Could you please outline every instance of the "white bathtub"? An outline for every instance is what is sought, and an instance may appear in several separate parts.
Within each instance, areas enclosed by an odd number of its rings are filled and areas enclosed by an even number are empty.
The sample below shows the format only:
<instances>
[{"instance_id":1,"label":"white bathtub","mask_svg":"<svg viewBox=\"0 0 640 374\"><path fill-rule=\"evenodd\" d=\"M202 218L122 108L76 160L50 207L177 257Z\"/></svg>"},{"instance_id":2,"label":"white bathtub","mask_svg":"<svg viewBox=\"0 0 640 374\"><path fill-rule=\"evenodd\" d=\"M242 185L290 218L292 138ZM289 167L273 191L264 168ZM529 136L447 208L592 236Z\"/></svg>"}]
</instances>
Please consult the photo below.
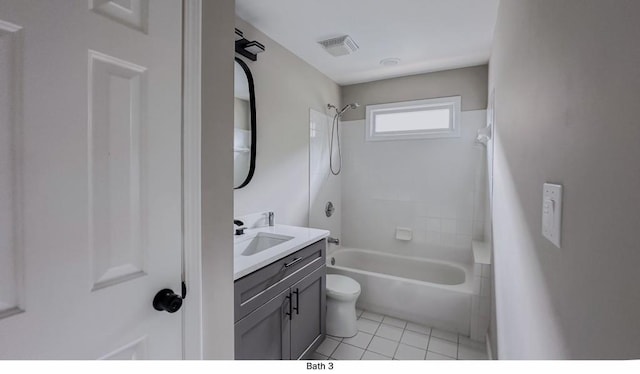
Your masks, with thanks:
<instances>
[{"instance_id":1,"label":"white bathtub","mask_svg":"<svg viewBox=\"0 0 640 374\"><path fill-rule=\"evenodd\" d=\"M361 286L361 293L357 302L358 307L364 309L421 324L460 333L468 336L470 331L470 318L474 279L471 265L413 257L408 257L368 250L348 248L341 248L334 251L327 256L328 273L347 275L357 281Z\"/></svg>"}]
</instances>

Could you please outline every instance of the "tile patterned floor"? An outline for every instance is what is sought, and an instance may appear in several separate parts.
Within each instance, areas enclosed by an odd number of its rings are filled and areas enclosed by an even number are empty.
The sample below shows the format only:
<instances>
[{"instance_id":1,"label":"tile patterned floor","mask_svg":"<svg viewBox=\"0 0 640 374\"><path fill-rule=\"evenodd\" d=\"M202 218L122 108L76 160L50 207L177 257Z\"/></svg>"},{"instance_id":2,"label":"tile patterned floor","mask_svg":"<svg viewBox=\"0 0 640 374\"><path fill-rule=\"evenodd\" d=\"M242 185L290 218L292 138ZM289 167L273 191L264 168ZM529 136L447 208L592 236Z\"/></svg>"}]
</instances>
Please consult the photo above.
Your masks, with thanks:
<instances>
[{"instance_id":1,"label":"tile patterned floor","mask_svg":"<svg viewBox=\"0 0 640 374\"><path fill-rule=\"evenodd\" d=\"M354 337L344 338L328 336L312 355L312 359L323 360L427 360L487 360L485 345L458 334L415 324L395 318L378 314L368 311L357 310L358 320L358 332Z\"/></svg>"}]
</instances>

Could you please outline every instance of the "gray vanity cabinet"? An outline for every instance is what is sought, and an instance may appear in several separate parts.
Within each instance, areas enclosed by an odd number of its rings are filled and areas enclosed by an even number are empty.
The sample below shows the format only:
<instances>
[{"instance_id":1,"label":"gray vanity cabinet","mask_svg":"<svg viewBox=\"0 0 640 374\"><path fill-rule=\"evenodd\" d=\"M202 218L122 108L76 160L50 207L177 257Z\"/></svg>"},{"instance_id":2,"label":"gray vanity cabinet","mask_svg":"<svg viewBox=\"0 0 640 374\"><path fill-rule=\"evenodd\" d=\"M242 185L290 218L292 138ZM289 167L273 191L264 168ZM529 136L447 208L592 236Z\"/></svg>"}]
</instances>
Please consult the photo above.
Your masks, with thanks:
<instances>
[{"instance_id":1,"label":"gray vanity cabinet","mask_svg":"<svg viewBox=\"0 0 640 374\"><path fill-rule=\"evenodd\" d=\"M291 322L291 357L299 359L314 341L323 337L326 330L325 325L326 318L325 317L326 310L325 306L326 294L325 288L326 276L326 267L322 266L291 287L293 296L292 300L294 313Z\"/></svg>"},{"instance_id":2,"label":"gray vanity cabinet","mask_svg":"<svg viewBox=\"0 0 640 374\"><path fill-rule=\"evenodd\" d=\"M326 296L325 290L326 278L325 254L326 250L326 243L324 239L235 281L235 359L301 359L311 354L324 338L325 330Z\"/></svg>"},{"instance_id":3,"label":"gray vanity cabinet","mask_svg":"<svg viewBox=\"0 0 640 374\"><path fill-rule=\"evenodd\" d=\"M257 309L249 316L236 323L235 328L235 359L290 359L290 341L289 337L291 325L285 312L289 306L289 290L286 290L262 306Z\"/></svg>"}]
</instances>

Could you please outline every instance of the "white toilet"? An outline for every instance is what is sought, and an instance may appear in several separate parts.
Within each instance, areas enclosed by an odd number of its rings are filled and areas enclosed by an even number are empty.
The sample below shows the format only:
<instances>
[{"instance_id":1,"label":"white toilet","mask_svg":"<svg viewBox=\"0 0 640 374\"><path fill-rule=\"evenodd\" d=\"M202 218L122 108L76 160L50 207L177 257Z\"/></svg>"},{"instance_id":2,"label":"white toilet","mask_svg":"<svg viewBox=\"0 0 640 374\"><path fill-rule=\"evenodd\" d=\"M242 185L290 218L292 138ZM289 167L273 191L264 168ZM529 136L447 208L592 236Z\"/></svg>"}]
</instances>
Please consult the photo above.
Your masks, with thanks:
<instances>
[{"instance_id":1,"label":"white toilet","mask_svg":"<svg viewBox=\"0 0 640 374\"><path fill-rule=\"evenodd\" d=\"M360 284L351 278L342 275L332 274L327 274L326 279L326 299L327 303L326 322L326 333L338 337L351 337L357 334L357 327L355 307L356 301L361 292Z\"/></svg>"}]
</instances>

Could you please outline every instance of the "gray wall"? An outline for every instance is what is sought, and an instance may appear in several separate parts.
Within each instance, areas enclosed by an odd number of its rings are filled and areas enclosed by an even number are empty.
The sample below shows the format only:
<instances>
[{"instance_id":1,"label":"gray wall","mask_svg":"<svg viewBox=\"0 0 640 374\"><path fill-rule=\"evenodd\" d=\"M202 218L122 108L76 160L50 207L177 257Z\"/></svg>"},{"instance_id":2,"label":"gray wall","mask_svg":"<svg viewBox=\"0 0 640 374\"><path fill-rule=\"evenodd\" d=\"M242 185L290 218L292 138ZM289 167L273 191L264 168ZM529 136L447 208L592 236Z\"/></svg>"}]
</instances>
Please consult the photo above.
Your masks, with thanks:
<instances>
[{"instance_id":1,"label":"gray wall","mask_svg":"<svg viewBox=\"0 0 640 374\"><path fill-rule=\"evenodd\" d=\"M640 247L638 237L640 225L640 125L638 107L640 100L640 2L636 0L508 0L500 4L490 68L490 85L496 92L496 119L493 209L498 347L500 359L541 358L640 358L640 330L637 325L640 314ZM558 249L541 236L542 185L545 181L564 185L562 249Z\"/></svg>"},{"instance_id":2,"label":"gray wall","mask_svg":"<svg viewBox=\"0 0 640 374\"><path fill-rule=\"evenodd\" d=\"M202 182L202 276L203 347L205 359L234 359L233 283L233 188L233 105L234 97L233 64L235 0L225 0L223 1L202 1L202 9Z\"/></svg>"},{"instance_id":3,"label":"gray wall","mask_svg":"<svg viewBox=\"0 0 640 374\"><path fill-rule=\"evenodd\" d=\"M256 40L265 45L266 51L258 55L257 62L247 62L254 78L257 116L257 154L255 175L249 185L241 189L235 191L235 217L262 211L275 211L276 223L304 226L308 225L309 194L309 107L324 113L328 103L339 104L340 96L339 86L317 70L241 19L237 18L236 25L249 40ZM228 126L232 127L233 119Z\"/></svg>"},{"instance_id":4,"label":"gray wall","mask_svg":"<svg viewBox=\"0 0 640 374\"><path fill-rule=\"evenodd\" d=\"M487 65L480 66L429 73L389 79L345 86L342 87L342 103L349 103L356 102L360 104L359 109L347 111L343 117L343 121L365 119L365 105L376 104L442 97L462 95L462 111L486 109L487 105L487 89L488 69Z\"/></svg>"}]
</instances>

